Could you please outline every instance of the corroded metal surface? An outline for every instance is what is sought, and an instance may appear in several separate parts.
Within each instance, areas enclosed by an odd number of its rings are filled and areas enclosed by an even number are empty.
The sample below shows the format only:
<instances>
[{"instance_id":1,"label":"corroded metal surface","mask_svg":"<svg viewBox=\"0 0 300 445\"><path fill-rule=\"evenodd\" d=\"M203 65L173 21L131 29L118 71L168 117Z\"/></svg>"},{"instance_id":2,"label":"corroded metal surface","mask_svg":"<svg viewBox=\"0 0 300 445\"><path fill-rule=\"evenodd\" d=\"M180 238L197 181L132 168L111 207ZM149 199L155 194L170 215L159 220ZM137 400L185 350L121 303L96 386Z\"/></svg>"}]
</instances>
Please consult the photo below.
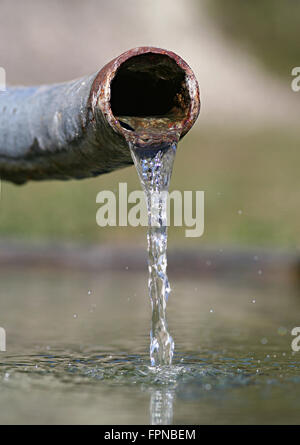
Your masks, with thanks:
<instances>
[{"instance_id":1,"label":"corroded metal surface","mask_svg":"<svg viewBox=\"0 0 300 445\"><path fill-rule=\"evenodd\" d=\"M178 132L182 138L193 125L199 113L200 105L198 84L189 66L178 56L170 51L149 47L134 48L116 58L95 74L73 81L49 86L9 88L6 92L0 93L0 178L21 184L31 180L56 179L79 179L96 176L132 164L128 143L133 140L141 145L151 146L159 140L166 140L173 131ZM142 86L144 76L152 75L154 83L161 80L165 85L178 83L170 109L167 113L160 112L158 116L149 115L137 116L132 115L118 116L112 109L112 87L114 79L121 69L127 74L133 72L138 75ZM120 109L130 102L125 93ZM118 88L116 102L123 91ZM182 80L179 86L180 72L182 72Z\"/></svg>"}]
</instances>

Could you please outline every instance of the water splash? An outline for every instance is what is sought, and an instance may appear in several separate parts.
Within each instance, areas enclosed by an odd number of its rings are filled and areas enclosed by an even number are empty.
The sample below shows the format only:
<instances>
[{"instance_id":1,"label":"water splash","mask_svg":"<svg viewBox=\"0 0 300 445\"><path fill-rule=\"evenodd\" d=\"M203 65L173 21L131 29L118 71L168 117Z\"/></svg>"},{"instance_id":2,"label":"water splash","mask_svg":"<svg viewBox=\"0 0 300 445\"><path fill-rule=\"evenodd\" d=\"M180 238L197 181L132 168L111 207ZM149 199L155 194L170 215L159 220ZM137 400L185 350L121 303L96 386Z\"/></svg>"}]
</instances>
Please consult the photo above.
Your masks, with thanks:
<instances>
[{"instance_id":1,"label":"water splash","mask_svg":"<svg viewBox=\"0 0 300 445\"><path fill-rule=\"evenodd\" d=\"M171 291L167 275L167 196L177 145L177 140L171 143L165 143L157 148L146 149L130 144L131 154L137 170L146 198L148 217L148 231L147 235L148 245L148 261L149 277L148 286L152 309L152 326L150 336L151 341L150 346L150 358L152 366L171 364L174 350L174 342L168 331L166 315L166 304Z\"/></svg>"}]
</instances>

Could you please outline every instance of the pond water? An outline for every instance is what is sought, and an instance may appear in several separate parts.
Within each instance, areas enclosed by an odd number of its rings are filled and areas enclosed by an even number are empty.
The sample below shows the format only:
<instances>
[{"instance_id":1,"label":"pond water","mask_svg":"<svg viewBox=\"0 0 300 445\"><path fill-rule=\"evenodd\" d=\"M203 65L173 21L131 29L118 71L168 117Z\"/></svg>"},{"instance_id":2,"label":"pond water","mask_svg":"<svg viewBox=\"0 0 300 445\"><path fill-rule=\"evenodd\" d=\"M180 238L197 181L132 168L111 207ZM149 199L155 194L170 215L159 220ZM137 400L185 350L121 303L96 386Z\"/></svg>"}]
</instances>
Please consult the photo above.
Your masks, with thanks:
<instances>
[{"instance_id":1,"label":"pond water","mask_svg":"<svg viewBox=\"0 0 300 445\"><path fill-rule=\"evenodd\" d=\"M247 283L206 280L169 274L173 290L168 303L168 321L176 346L172 365L159 368L151 367L149 356L149 335L151 308L145 285L147 274L136 274L126 268L123 272L91 274L61 270L2 269L0 273L0 326L5 327L7 339L7 352L0 352L0 423L95 424L253 424L300 423L300 352L293 352L291 330L300 324L300 295L294 288L251 286Z\"/></svg>"}]
</instances>

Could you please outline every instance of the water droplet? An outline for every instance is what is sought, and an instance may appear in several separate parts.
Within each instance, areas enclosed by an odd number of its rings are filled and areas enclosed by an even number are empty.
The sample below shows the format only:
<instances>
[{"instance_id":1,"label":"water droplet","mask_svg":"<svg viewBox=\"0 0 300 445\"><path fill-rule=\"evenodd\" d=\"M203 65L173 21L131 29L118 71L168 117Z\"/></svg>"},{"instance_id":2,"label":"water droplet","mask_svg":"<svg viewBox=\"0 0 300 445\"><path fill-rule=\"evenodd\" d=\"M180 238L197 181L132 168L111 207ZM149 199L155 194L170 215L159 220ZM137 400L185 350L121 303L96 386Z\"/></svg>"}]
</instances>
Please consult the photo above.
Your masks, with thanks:
<instances>
[{"instance_id":1,"label":"water droplet","mask_svg":"<svg viewBox=\"0 0 300 445\"><path fill-rule=\"evenodd\" d=\"M74 320L75 319L79 316L75 313L73 315Z\"/></svg>"},{"instance_id":2,"label":"water droplet","mask_svg":"<svg viewBox=\"0 0 300 445\"><path fill-rule=\"evenodd\" d=\"M253 298L252 303L255 304L256 302L255 298L254 300Z\"/></svg>"},{"instance_id":3,"label":"water droplet","mask_svg":"<svg viewBox=\"0 0 300 445\"><path fill-rule=\"evenodd\" d=\"M91 295L92 291L90 290L88 290L88 295Z\"/></svg>"}]
</instances>

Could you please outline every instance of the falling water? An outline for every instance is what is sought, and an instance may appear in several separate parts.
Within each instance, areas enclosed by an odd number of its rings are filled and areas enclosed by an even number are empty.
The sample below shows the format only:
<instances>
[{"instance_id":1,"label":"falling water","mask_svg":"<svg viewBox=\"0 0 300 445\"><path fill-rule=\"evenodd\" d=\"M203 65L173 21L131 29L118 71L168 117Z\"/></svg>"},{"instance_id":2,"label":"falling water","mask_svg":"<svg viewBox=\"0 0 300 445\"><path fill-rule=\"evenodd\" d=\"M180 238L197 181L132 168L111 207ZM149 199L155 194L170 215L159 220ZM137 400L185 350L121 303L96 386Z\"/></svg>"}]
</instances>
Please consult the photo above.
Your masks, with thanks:
<instances>
[{"instance_id":1,"label":"falling water","mask_svg":"<svg viewBox=\"0 0 300 445\"><path fill-rule=\"evenodd\" d=\"M166 304L171 290L166 272L167 268L167 196L177 145L178 139L171 142L162 144L157 148L146 149L130 144L131 155L133 159L143 188L146 196L148 216L148 231L147 235L148 245L148 261L149 277L148 286L152 309L152 324L150 336L151 341L150 346L150 358L152 366L171 364L174 350L174 342L168 331L166 315Z\"/></svg>"}]
</instances>

